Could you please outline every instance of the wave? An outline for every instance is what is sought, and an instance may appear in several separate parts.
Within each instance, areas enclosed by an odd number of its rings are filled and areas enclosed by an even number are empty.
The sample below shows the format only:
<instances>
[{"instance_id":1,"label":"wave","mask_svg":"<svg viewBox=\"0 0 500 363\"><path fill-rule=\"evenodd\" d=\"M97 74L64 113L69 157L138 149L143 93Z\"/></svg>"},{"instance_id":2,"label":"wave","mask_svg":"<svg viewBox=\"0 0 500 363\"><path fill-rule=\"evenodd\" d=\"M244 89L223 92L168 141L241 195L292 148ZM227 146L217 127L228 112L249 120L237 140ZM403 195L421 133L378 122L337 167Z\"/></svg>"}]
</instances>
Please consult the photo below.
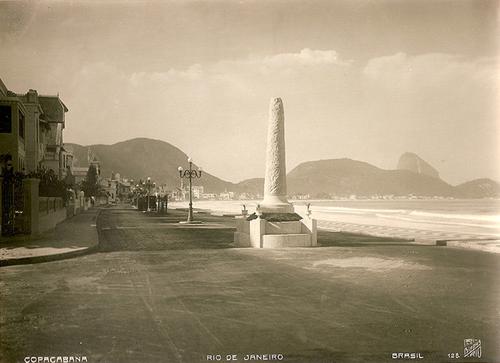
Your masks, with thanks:
<instances>
[{"instance_id":1,"label":"wave","mask_svg":"<svg viewBox=\"0 0 500 363\"><path fill-rule=\"evenodd\" d=\"M334 206L317 205L311 204L312 216L318 220L333 221L366 225L373 225L453 232L459 233L466 232L481 235L497 236L500 229L500 214L483 214L478 210L478 214L466 213L459 213L465 209L458 205L443 212L432 211L424 211L412 208L396 208L392 209L374 208L358 208ZM223 214L240 214L243 203L250 213L254 213L256 206L262 201L252 200L239 201L195 201L195 208ZM294 203L295 211L303 217L306 217L306 203ZM187 208L187 202L173 202L172 207ZM475 205L466 207L466 212L477 210ZM488 211L496 212L495 208Z\"/></svg>"},{"instance_id":2,"label":"wave","mask_svg":"<svg viewBox=\"0 0 500 363\"><path fill-rule=\"evenodd\" d=\"M500 224L500 215L470 214L448 213L434 213L415 210L397 209L378 209L360 208L338 207L326 207L322 206L320 207L312 206L312 211L327 213L357 214L360 215L373 214L378 216L387 215L397 215L406 216L409 221L411 217L435 218L450 219L468 221L477 221Z\"/></svg>"},{"instance_id":3,"label":"wave","mask_svg":"<svg viewBox=\"0 0 500 363\"><path fill-rule=\"evenodd\" d=\"M339 207L323 206L311 206L312 211L336 213L360 214L375 213L387 213L396 214L409 213L409 210L399 209L382 209L360 208Z\"/></svg>"},{"instance_id":4,"label":"wave","mask_svg":"<svg viewBox=\"0 0 500 363\"><path fill-rule=\"evenodd\" d=\"M436 225L464 226L471 227L476 227L492 229L498 229L500 228L498 224L482 224L468 223L465 221L454 221L456 222L448 221L441 221L434 219L418 219L401 216L386 215L380 214L375 215L380 218L404 221L411 222L428 223Z\"/></svg>"},{"instance_id":5,"label":"wave","mask_svg":"<svg viewBox=\"0 0 500 363\"><path fill-rule=\"evenodd\" d=\"M433 213L418 211L412 211L408 215L427 217L433 217L451 219L476 220L474 221L485 221L497 223L500 223L500 215L493 215L471 214L464 214L442 213Z\"/></svg>"}]
</instances>

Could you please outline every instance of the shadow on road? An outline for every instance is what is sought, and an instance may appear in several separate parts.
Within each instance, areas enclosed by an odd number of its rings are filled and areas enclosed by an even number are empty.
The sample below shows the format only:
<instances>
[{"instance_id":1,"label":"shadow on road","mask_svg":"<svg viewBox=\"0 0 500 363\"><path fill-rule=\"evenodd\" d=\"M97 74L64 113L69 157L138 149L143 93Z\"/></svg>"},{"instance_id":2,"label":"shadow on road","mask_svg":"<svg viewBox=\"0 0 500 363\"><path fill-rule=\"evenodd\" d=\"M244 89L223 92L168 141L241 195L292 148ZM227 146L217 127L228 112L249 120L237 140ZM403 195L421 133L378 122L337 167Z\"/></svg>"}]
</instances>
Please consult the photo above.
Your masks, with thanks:
<instances>
[{"instance_id":1,"label":"shadow on road","mask_svg":"<svg viewBox=\"0 0 500 363\"><path fill-rule=\"evenodd\" d=\"M409 240L386 237L380 237L365 235L344 232L320 231L318 233L318 246L323 247L364 247L383 246L392 245L397 246L408 245Z\"/></svg>"},{"instance_id":2,"label":"shadow on road","mask_svg":"<svg viewBox=\"0 0 500 363\"><path fill-rule=\"evenodd\" d=\"M107 210L99 216L98 226L100 251L142 251L196 249L219 249L232 247L234 229L234 219L230 217L222 217L199 213L195 215L195 220L203 222L199 224L189 225L178 223L186 219L186 212L181 210L170 210L167 215L159 215L155 213L146 213L129 209L112 208Z\"/></svg>"}]
</instances>

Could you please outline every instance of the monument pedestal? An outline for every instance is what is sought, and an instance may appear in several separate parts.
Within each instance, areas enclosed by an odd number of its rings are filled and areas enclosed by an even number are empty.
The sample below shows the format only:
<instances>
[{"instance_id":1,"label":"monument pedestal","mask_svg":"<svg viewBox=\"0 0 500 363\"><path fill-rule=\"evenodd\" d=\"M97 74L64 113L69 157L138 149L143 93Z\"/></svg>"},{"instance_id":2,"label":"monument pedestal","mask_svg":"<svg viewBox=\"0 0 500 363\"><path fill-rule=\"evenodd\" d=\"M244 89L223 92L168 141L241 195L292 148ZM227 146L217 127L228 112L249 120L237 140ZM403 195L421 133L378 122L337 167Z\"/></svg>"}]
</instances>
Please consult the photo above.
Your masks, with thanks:
<instances>
[{"instance_id":1,"label":"monument pedestal","mask_svg":"<svg viewBox=\"0 0 500 363\"><path fill-rule=\"evenodd\" d=\"M237 247L270 248L303 247L313 247L317 245L317 231L316 220L308 217L303 218L294 213L264 213L260 216L254 214L247 218L236 218L237 230L234 235L234 241Z\"/></svg>"}]
</instances>

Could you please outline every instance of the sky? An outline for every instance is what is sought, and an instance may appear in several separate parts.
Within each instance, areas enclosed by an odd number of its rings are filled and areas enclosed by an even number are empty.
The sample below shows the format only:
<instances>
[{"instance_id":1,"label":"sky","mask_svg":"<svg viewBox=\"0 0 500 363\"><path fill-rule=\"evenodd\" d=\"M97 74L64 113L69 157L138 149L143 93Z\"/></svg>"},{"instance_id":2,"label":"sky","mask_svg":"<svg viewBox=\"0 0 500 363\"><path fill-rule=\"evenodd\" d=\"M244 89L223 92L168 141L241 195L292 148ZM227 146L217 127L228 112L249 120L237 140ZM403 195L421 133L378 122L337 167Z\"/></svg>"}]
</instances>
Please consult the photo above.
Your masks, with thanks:
<instances>
[{"instance_id":1,"label":"sky","mask_svg":"<svg viewBox=\"0 0 500 363\"><path fill-rule=\"evenodd\" d=\"M303 161L346 157L367 162L385 169L394 169L402 152L414 152L435 167L445 181L454 184L486 176L500 181L498 28L499 2L458 0L292 1L84 1L0 2L0 77L10 90L21 93L33 88L42 94L59 94L68 109L64 141L82 144L109 144L137 137L147 137L166 141L180 148L207 171L223 179L235 182L264 175L267 120L270 97L281 97L284 103L287 162L288 171Z\"/></svg>"}]
</instances>

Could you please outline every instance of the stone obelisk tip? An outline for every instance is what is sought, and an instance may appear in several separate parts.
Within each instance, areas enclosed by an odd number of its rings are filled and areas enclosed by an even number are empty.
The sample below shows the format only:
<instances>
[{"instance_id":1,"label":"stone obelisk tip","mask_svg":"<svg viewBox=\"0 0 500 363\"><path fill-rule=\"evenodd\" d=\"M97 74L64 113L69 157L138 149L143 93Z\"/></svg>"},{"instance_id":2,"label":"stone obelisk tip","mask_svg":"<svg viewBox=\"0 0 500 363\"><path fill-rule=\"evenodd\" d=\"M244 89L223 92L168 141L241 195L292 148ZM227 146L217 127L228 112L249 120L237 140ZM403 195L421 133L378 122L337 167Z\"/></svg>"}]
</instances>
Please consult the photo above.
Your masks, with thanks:
<instances>
[{"instance_id":1,"label":"stone obelisk tip","mask_svg":"<svg viewBox=\"0 0 500 363\"><path fill-rule=\"evenodd\" d=\"M262 203L262 210L270 212L277 212L284 213L293 212L293 207L287 200L286 173L285 141L284 134L284 112L282 98L272 98L270 102L268 128L266 156L266 167L264 193L264 199Z\"/></svg>"}]
</instances>

